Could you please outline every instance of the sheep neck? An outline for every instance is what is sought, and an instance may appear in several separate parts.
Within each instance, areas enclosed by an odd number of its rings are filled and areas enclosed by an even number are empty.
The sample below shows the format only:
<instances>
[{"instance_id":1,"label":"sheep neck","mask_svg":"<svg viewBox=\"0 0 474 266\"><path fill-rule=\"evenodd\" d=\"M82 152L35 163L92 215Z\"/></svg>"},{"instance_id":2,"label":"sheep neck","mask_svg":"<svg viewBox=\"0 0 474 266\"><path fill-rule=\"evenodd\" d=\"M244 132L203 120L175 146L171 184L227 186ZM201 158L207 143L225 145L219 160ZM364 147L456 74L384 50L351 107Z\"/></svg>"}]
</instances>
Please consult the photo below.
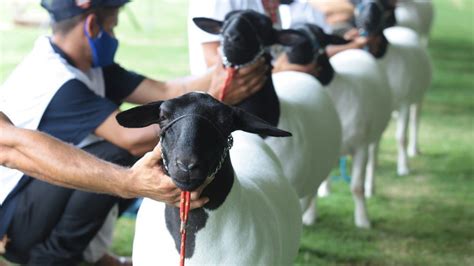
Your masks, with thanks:
<instances>
[{"instance_id":1,"label":"sheep neck","mask_svg":"<svg viewBox=\"0 0 474 266\"><path fill-rule=\"evenodd\" d=\"M272 125L277 126L279 121L280 113L280 106L278 97L274 88L273 83L271 76L271 57L267 52L264 55L266 62L270 67L266 74L267 78L265 83L262 88L256 93L241 102L237 106L254 115L266 121ZM260 136L263 138L265 136Z\"/></svg>"},{"instance_id":2,"label":"sheep neck","mask_svg":"<svg viewBox=\"0 0 474 266\"><path fill-rule=\"evenodd\" d=\"M335 72L329 60L327 53L323 53L317 58L316 71L316 77L320 82L321 84L325 86L327 85L333 80Z\"/></svg>"},{"instance_id":3,"label":"sheep neck","mask_svg":"<svg viewBox=\"0 0 474 266\"><path fill-rule=\"evenodd\" d=\"M383 57L386 54L388 47L389 42L388 41L383 33L380 33L376 38L374 41L369 42L368 47L369 52L376 58L379 59Z\"/></svg>"},{"instance_id":4,"label":"sheep neck","mask_svg":"<svg viewBox=\"0 0 474 266\"><path fill-rule=\"evenodd\" d=\"M222 205L231 191L234 181L234 171L228 154L220 170L215 175L214 179L204 190L201 195L209 198L209 202L202 208L191 210L188 215L186 246L186 258L191 258L194 253L197 232L205 227L209 216L208 211L216 210ZM175 206L166 205L165 210L165 219L167 228L174 240L177 252L179 255L181 238L179 231L180 219L179 208L173 207Z\"/></svg>"}]
</instances>

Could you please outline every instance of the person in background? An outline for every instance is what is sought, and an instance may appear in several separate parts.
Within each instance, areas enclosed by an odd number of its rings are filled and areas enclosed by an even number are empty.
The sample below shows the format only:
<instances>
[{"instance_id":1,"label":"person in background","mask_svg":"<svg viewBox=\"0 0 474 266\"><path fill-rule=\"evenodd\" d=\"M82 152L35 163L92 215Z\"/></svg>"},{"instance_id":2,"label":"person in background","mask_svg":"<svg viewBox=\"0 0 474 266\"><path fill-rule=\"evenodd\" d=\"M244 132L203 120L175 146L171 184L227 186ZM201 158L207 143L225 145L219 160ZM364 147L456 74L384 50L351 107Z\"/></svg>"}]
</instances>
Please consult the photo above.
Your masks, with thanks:
<instances>
[{"instance_id":1,"label":"person in background","mask_svg":"<svg viewBox=\"0 0 474 266\"><path fill-rule=\"evenodd\" d=\"M193 75L199 75L206 72L211 67L220 61L220 56L218 51L220 36L207 33L197 27L191 19L195 17L206 17L222 21L227 13L236 10L250 9L260 13L268 15L273 21L274 27L281 28L281 20L279 12L280 0L228 0L224 1L220 0L201 0L197 1L189 1L187 28L188 26L188 38L189 60L190 70ZM262 58L258 63L265 63Z\"/></svg>"},{"instance_id":2,"label":"person in background","mask_svg":"<svg viewBox=\"0 0 474 266\"><path fill-rule=\"evenodd\" d=\"M139 104L172 98L194 90L206 91L216 96L225 77L225 71L219 63L209 71L197 77L165 82L151 79L125 69L113 60L118 44L114 30L118 23L119 9L129 0L42 0L41 4L49 13L52 19L52 36L39 37L30 53L15 69L0 88L0 110L19 128L42 131L60 140L74 145L98 157L122 166L130 166L141 156L155 148L160 130L157 125L141 129L129 129L119 126L115 118L123 101ZM113 223L118 214L116 208L123 209L131 202L119 197L62 187L57 184L77 188L71 184L60 184L66 170L62 168L52 174L55 180L52 184L30 177L39 174L37 169L20 168L23 172L10 168L0 166L0 238L5 247L4 257L15 263L35 265L75 265L84 260L100 265L118 263L108 252L111 242ZM229 103L238 102L259 90L265 81L264 73L267 68L262 64L257 64L239 71L224 102ZM65 154L63 159L73 167L80 162L72 160ZM96 175L97 183L103 182L105 177ZM48 159L42 151L36 150L43 159Z\"/></svg>"}]
</instances>

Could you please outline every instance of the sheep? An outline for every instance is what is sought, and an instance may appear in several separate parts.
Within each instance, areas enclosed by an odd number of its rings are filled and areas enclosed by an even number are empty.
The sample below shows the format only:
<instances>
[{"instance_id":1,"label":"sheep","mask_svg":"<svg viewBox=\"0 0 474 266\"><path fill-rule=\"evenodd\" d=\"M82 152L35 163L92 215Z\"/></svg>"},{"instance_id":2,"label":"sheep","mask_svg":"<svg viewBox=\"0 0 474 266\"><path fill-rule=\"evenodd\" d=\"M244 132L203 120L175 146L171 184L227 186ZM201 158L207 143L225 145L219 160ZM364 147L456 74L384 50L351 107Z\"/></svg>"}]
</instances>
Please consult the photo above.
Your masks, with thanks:
<instances>
[{"instance_id":1,"label":"sheep","mask_svg":"<svg viewBox=\"0 0 474 266\"><path fill-rule=\"evenodd\" d=\"M396 21L398 26L410 28L417 32L419 36L421 43L424 47L427 47L430 33L432 27L434 16L434 10L433 5L431 0L399 0L396 7L395 12Z\"/></svg>"},{"instance_id":2,"label":"sheep","mask_svg":"<svg viewBox=\"0 0 474 266\"><path fill-rule=\"evenodd\" d=\"M368 53L362 50L351 49L339 53L329 59L323 48L335 41L342 43L346 42L334 35L328 35L318 26L307 23L295 28L306 36L306 41L297 46L287 49L286 54L288 61L292 64L302 65L315 64L314 68L311 72L325 87L334 103L342 124L342 142L341 155L347 154L352 155L353 161L351 187L355 204L355 223L357 227L370 228L370 223L367 213L364 194L364 182L367 167L373 176L376 156L377 144L389 121L391 110L391 95L384 73L379 70L374 58ZM315 210L310 207L305 215L310 215Z\"/></svg>"},{"instance_id":3,"label":"sheep","mask_svg":"<svg viewBox=\"0 0 474 266\"><path fill-rule=\"evenodd\" d=\"M284 172L295 188L301 201L302 208L306 210L308 202L307 197L314 195L320 183L329 173L336 160L340 150L341 129L340 122L332 102L317 80L309 75L294 72L273 74L269 71L267 81L263 89L276 96L271 102L277 104L269 104L262 101L256 101L253 96L246 101L254 106L239 106L255 115L264 112L255 110L264 110L278 115L267 122L289 130L295 135L291 139L269 138L266 141L282 162ZM271 21L268 17L254 11L235 11L228 14L224 22L217 21L205 18L194 18L196 25L207 32L215 34L219 33L223 34L223 45L224 62L228 61L230 66L244 64L258 57L263 46L279 43L290 47L302 41L303 37L298 33L292 30L284 30L280 31L273 29ZM245 51L254 51L246 55ZM269 117L259 116L265 120ZM270 64L270 60L266 61Z\"/></svg>"},{"instance_id":4,"label":"sheep","mask_svg":"<svg viewBox=\"0 0 474 266\"><path fill-rule=\"evenodd\" d=\"M398 111L397 131L396 134L398 150L397 169L397 173L402 176L409 174L408 159L408 155L413 156L419 152L418 143L419 114L423 97L431 82L432 74L432 70L431 61L427 53L425 48L419 45L417 33L408 28L397 26L386 28L383 21L383 14L387 11L382 9L373 0L365 3L358 19L360 28L369 33L369 37L370 41L368 47L369 51L377 58L377 62L381 69L385 71L389 82L393 100L393 109ZM409 120L411 122L410 129L410 142L407 149L407 132ZM369 187L373 181L367 179Z\"/></svg>"},{"instance_id":5,"label":"sheep","mask_svg":"<svg viewBox=\"0 0 474 266\"><path fill-rule=\"evenodd\" d=\"M271 77L271 63L272 57L268 50L272 45L277 44L288 46L294 45L302 39L297 33L291 30L277 30L273 28L271 18L252 10L237 10L228 13L223 21L200 17L193 18L194 23L201 29L211 34L220 34L222 37L221 44L222 58L223 64L227 67L231 67L236 69L256 62L260 57L264 57L269 67L267 74L267 79L262 89L258 92L237 105L239 107L251 113L268 122L273 126L277 126L280 114L280 108L278 98L275 91Z\"/></svg>"},{"instance_id":6,"label":"sheep","mask_svg":"<svg viewBox=\"0 0 474 266\"><path fill-rule=\"evenodd\" d=\"M296 193L284 176L281 166L276 156L261 138L248 133L282 137L290 136L290 133L276 128L239 108L228 106L203 93L190 93L177 98L161 102L156 102L120 113L117 118L121 125L131 127L142 127L157 122L161 128L161 143L165 168L178 188L190 191L205 186L202 195L209 197L210 201L202 208L190 211L187 229L188 233L186 244L186 265L291 265L297 254L301 232L301 212ZM138 213L133 248L133 257L134 265L156 265L157 261L164 265L177 265L179 260L179 213L177 208L149 199L145 199ZM229 152L233 137L235 146Z\"/></svg>"},{"instance_id":7,"label":"sheep","mask_svg":"<svg viewBox=\"0 0 474 266\"><path fill-rule=\"evenodd\" d=\"M305 73L293 71L277 72L272 76L279 99L282 112L279 122L279 127L291 129L293 134L292 138L276 138L270 137L265 140L276 154L282 163L285 174L295 189L300 199L300 204L303 211L308 209L311 200L316 193L319 186L329 174L335 164L340 153L341 145L341 123L333 103L328 93L314 77ZM310 216L303 216L303 224L310 224L314 222L315 212Z\"/></svg>"}]
</instances>

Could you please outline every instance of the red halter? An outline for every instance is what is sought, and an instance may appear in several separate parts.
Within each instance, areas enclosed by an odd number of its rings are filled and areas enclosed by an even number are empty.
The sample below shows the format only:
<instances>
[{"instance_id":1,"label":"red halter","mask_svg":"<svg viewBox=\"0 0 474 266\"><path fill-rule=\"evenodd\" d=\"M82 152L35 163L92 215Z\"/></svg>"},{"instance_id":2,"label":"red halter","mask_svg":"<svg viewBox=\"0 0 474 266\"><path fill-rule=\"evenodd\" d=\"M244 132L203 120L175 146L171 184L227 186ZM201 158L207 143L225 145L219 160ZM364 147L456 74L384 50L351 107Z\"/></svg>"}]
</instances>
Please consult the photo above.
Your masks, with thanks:
<instances>
[{"instance_id":1,"label":"red halter","mask_svg":"<svg viewBox=\"0 0 474 266\"><path fill-rule=\"evenodd\" d=\"M182 193L181 191L180 210L180 221L181 219L180 228L181 237L180 254L180 266L184 266L185 254L186 231L186 226L188 218L188 215L190 207L190 191L183 191Z\"/></svg>"},{"instance_id":2,"label":"red halter","mask_svg":"<svg viewBox=\"0 0 474 266\"><path fill-rule=\"evenodd\" d=\"M180 266L184 266L186 245L185 246L186 238L186 228L190 206L190 191L181 191L180 210L180 222L181 220L180 227L181 240L180 249ZM229 88L236 70L235 68L229 67L225 70L227 70L227 76L225 81L223 85L220 90L219 100L222 101L224 98L228 89Z\"/></svg>"}]
</instances>

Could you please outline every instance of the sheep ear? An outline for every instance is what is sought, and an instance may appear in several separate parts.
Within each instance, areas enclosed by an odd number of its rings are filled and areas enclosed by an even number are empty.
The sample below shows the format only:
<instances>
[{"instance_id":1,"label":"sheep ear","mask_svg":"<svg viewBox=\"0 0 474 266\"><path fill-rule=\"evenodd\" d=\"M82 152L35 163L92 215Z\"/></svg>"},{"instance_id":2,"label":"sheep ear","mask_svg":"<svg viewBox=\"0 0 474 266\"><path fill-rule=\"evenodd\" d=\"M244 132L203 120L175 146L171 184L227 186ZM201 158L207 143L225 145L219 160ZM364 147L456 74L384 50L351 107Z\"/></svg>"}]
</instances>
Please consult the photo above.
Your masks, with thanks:
<instances>
[{"instance_id":1,"label":"sheep ear","mask_svg":"<svg viewBox=\"0 0 474 266\"><path fill-rule=\"evenodd\" d=\"M251 133L268 136L281 137L287 137L292 135L291 133L277 128L269 124L265 121L239 108L233 107L233 117L234 125L233 130L242 130Z\"/></svg>"},{"instance_id":2,"label":"sheep ear","mask_svg":"<svg viewBox=\"0 0 474 266\"><path fill-rule=\"evenodd\" d=\"M214 35L220 34L220 33L223 23L224 22L208 18L200 17L196 17L192 19L193 21L196 25L198 27L202 30L207 32L211 34L216 34Z\"/></svg>"},{"instance_id":3,"label":"sheep ear","mask_svg":"<svg viewBox=\"0 0 474 266\"><path fill-rule=\"evenodd\" d=\"M116 119L121 126L129 128L138 128L145 127L158 122L159 121L160 107L163 101L153 102L148 104L136 107L120 113L116 115Z\"/></svg>"},{"instance_id":4,"label":"sheep ear","mask_svg":"<svg viewBox=\"0 0 474 266\"><path fill-rule=\"evenodd\" d=\"M290 29L286 30L276 30L276 42L279 44L286 46L293 46L299 43L304 41L305 39L304 35L297 31L295 30Z\"/></svg>"}]
</instances>

